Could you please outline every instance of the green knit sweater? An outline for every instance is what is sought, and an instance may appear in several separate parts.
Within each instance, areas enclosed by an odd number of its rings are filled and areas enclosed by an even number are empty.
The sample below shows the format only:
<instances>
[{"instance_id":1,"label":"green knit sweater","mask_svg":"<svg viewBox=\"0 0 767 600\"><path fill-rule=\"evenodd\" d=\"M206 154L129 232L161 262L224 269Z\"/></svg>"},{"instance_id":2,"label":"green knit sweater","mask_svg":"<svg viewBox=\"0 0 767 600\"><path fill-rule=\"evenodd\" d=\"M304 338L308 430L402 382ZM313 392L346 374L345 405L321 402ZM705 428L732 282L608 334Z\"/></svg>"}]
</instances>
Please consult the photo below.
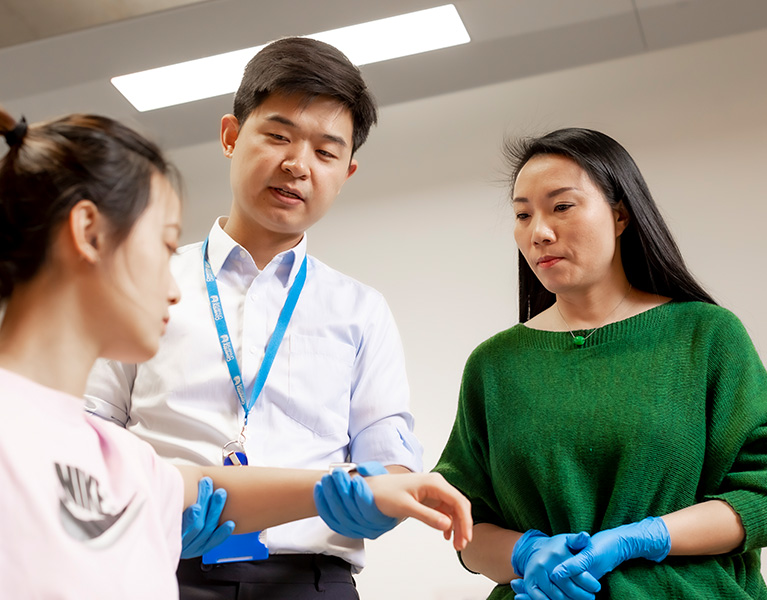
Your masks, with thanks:
<instances>
[{"instance_id":1,"label":"green knit sweater","mask_svg":"<svg viewBox=\"0 0 767 600\"><path fill-rule=\"evenodd\" d=\"M518 325L482 343L466 362L454 428L436 469L471 500L474 520L518 531L534 528L549 534L584 531L592 533L652 516L661 516L709 499L725 500L739 513L745 530L745 544L733 553L711 557L669 557L659 564L642 559L628 561L603 578L599 599L767 599L767 588L760 574L760 547L767 545L767 374L742 324L731 312L710 304L673 302L597 330L581 348L574 346L570 332L544 332ZM489 597L493 599L514 597L509 585L498 585Z\"/></svg>"}]
</instances>

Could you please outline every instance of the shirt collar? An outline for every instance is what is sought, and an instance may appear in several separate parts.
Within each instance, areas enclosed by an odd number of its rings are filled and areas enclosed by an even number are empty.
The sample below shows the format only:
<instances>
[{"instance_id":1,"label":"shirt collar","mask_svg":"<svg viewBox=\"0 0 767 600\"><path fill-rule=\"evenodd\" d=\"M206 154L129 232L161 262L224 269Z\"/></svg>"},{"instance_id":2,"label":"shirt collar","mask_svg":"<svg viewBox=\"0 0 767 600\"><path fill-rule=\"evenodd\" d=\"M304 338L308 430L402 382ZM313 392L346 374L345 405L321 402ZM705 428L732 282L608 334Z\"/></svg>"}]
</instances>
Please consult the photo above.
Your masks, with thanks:
<instances>
[{"instance_id":1,"label":"shirt collar","mask_svg":"<svg viewBox=\"0 0 767 600\"><path fill-rule=\"evenodd\" d=\"M234 252L247 251L224 231L222 224L226 222L224 217L219 217L214 223L209 233L208 252L208 259L214 275L218 278L221 271L230 255ZM279 279L283 286L291 286L306 255L307 245L307 234L305 233L297 245L276 255L264 269L263 272L272 271Z\"/></svg>"}]
</instances>

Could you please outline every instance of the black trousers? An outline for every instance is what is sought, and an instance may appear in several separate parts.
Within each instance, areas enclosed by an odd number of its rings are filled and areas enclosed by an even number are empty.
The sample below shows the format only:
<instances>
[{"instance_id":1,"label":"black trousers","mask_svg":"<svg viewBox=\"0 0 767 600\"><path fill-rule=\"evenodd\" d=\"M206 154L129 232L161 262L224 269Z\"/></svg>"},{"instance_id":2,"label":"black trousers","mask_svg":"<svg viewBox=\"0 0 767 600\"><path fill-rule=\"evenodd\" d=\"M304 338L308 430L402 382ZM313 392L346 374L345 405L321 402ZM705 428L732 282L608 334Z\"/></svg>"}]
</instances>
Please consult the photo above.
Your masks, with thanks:
<instances>
[{"instance_id":1,"label":"black trousers","mask_svg":"<svg viewBox=\"0 0 767 600\"><path fill-rule=\"evenodd\" d=\"M177 572L181 600L299 600L308 599L359 600L349 563L338 557L314 554L285 554L274 555L263 561L228 563L217 565L203 565L200 558L181 560Z\"/></svg>"}]
</instances>

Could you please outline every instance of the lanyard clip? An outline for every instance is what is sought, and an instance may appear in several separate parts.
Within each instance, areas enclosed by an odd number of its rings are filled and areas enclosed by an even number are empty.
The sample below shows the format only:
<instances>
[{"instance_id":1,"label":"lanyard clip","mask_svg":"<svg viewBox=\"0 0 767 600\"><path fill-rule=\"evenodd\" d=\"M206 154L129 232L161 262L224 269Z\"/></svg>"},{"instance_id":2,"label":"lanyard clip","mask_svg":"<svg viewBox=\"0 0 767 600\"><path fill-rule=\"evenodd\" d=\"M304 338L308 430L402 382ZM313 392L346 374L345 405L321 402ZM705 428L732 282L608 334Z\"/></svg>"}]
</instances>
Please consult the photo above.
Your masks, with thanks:
<instances>
[{"instance_id":1,"label":"lanyard clip","mask_svg":"<svg viewBox=\"0 0 767 600\"><path fill-rule=\"evenodd\" d=\"M244 448L246 439L246 435L245 433L247 425L247 417L246 415L243 426L239 435L238 440L239 444Z\"/></svg>"}]
</instances>

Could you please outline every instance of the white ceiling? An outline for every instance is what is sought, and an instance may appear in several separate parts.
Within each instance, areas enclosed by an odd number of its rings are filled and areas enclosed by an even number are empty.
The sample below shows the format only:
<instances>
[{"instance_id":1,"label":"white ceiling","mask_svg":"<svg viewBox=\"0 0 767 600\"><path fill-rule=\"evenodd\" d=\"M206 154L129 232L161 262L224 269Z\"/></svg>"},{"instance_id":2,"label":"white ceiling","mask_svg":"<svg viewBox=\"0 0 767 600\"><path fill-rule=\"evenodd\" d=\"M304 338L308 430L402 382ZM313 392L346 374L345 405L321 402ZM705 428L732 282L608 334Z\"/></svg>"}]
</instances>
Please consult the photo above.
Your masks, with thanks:
<instances>
[{"instance_id":1,"label":"white ceiling","mask_svg":"<svg viewBox=\"0 0 767 600\"><path fill-rule=\"evenodd\" d=\"M231 110L231 98L226 96L139 114L110 84L109 77L256 45L284 36L306 34L444 4L438 0L191 0L101 0L97 7L92 0L0 0L0 40L14 44L0 49L0 103L32 120L78 111L96 112L127 120L144 129L168 149L214 140L221 115ZM472 40L470 44L363 67L363 73L382 106L450 92L763 28L767 28L767 0L455 0ZM754 56L754 65L767 64L765 56Z\"/></svg>"},{"instance_id":2,"label":"white ceiling","mask_svg":"<svg viewBox=\"0 0 767 600\"><path fill-rule=\"evenodd\" d=\"M93 0L0 0L0 48L7 47L60 35L126 19L200 2L206 0L101 0L97 2Z\"/></svg>"}]
</instances>

